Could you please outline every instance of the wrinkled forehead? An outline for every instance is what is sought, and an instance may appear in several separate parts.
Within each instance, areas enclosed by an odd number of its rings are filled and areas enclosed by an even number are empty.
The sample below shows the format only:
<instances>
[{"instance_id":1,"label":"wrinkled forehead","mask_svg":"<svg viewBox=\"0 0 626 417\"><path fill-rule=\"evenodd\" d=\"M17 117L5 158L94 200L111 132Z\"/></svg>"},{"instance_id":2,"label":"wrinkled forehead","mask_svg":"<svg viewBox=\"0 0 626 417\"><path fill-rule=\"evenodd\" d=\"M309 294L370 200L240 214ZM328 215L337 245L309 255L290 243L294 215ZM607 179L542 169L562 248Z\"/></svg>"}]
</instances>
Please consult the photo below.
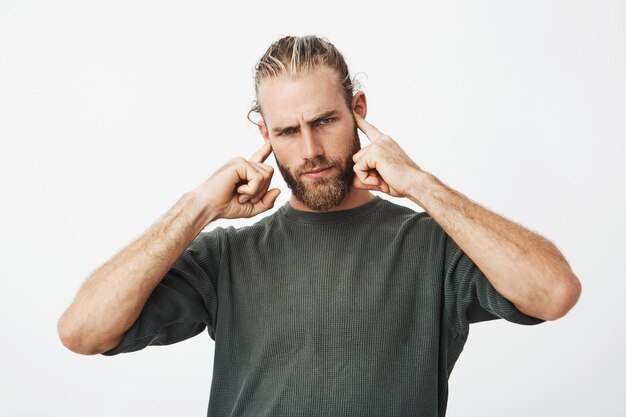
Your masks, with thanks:
<instances>
[{"instance_id":1,"label":"wrinkled forehead","mask_svg":"<svg viewBox=\"0 0 626 417\"><path fill-rule=\"evenodd\" d=\"M346 106L342 89L337 72L327 67L318 67L311 71L301 74L294 78L284 75L263 79L258 86L257 102L264 120L267 126L296 124L299 119L307 120L323 112L331 110L339 110Z\"/></svg>"}]
</instances>

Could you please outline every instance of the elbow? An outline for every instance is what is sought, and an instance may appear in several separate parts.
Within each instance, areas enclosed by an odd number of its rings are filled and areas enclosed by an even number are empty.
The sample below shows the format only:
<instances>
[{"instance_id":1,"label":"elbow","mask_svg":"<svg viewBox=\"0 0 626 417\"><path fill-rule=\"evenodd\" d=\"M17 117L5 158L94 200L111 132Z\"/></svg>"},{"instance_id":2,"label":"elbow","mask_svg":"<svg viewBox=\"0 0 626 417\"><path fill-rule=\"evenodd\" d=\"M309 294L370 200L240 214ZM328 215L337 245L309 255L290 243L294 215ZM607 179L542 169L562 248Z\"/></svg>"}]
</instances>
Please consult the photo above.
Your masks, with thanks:
<instances>
[{"instance_id":1,"label":"elbow","mask_svg":"<svg viewBox=\"0 0 626 417\"><path fill-rule=\"evenodd\" d=\"M94 355L100 353L98 350L85 344L84 338L81 337L81 333L71 321L71 320L67 318L67 313L62 315L57 322L57 333L62 344L71 351L78 354L89 355Z\"/></svg>"},{"instance_id":2,"label":"elbow","mask_svg":"<svg viewBox=\"0 0 626 417\"><path fill-rule=\"evenodd\" d=\"M555 289L551 298L551 302L546 317L547 320L556 320L565 316L577 303L581 295L582 287L579 279L572 273L560 278L558 284L555 285Z\"/></svg>"}]
</instances>

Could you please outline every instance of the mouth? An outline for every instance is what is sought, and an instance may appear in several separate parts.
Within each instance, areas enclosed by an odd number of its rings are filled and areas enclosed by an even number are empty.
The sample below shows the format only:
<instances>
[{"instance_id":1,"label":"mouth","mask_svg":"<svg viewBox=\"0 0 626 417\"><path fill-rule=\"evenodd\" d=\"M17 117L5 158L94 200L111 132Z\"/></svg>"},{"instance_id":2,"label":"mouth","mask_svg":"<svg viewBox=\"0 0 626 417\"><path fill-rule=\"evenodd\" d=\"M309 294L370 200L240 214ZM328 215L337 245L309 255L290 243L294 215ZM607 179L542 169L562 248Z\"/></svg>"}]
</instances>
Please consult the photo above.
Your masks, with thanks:
<instances>
[{"instance_id":1,"label":"mouth","mask_svg":"<svg viewBox=\"0 0 626 417\"><path fill-rule=\"evenodd\" d=\"M318 178L323 176L329 173L333 168L333 166L328 166L330 167L322 167L307 171L302 174L303 175L310 178Z\"/></svg>"}]
</instances>

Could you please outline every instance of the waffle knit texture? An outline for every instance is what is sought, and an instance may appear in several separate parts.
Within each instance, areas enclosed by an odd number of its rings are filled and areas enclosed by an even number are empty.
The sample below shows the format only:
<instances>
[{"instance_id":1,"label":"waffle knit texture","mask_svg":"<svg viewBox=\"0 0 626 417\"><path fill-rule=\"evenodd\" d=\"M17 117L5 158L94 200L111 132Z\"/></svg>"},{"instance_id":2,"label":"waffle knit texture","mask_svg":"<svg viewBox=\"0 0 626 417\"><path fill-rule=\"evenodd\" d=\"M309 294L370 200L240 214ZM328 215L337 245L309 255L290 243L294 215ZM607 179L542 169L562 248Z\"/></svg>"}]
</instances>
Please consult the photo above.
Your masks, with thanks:
<instances>
[{"instance_id":1,"label":"waffle knit texture","mask_svg":"<svg viewBox=\"0 0 626 417\"><path fill-rule=\"evenodd\" d=\"M448 393L448 379L468 337L470 323L502 318L518 324L535 325L545 320L527 316L496 291L482 272L427 212L417 212L377 196L368 203L352 209L334 212L316 213L296 210L288 203L251 226L218 228L200 233L156 287L135 323L128 329L119 345L102 355L136 351L150 345L168 345L194 336L206 330L215 343L214 365L207 416L445 416Z\"/></svg>"}]
</instances>

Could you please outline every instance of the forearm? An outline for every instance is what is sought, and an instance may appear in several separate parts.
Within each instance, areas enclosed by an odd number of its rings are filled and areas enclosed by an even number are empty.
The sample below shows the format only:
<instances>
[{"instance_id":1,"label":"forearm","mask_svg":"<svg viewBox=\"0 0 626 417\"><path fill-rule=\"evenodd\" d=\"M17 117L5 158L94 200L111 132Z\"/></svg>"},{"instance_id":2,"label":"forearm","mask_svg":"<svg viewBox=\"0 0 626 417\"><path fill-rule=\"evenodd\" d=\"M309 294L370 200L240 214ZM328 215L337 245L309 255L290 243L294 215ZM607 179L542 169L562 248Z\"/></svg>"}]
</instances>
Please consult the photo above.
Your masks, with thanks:
<instances>
[{"instance_id":1,"label":"forearm","mask_svg":"<svg viewBox=\"0 0 626 417\"><path fill-rule=\"evenodd\" d=\"M548 320L553 320L562 316L575 304L580 294L580 283L560 251L548 240L509 220L482 207L458 192L448 187L431 174L422 171L416 175L415 186L409 198L428 212L431 216L474 262L486 276L497 291L515 305L519 310L528 315Z\"/></svg>"},{"instance_id":2,"label":"forearm","mask_svg":"<svg viewBox=\"0 0 626 417\"><path fill-rule=\"evenodd\" d=\"M206 225L214 219L213 213L208 210L195 192L185 194L141 236L90 275L81 288L72 303L58 321L58 331L62 341L69 349L78 353L89 354L100 353L116 346L125 332L136 320L151 293L179 257Z\"/></svg>"}]
</instances>

